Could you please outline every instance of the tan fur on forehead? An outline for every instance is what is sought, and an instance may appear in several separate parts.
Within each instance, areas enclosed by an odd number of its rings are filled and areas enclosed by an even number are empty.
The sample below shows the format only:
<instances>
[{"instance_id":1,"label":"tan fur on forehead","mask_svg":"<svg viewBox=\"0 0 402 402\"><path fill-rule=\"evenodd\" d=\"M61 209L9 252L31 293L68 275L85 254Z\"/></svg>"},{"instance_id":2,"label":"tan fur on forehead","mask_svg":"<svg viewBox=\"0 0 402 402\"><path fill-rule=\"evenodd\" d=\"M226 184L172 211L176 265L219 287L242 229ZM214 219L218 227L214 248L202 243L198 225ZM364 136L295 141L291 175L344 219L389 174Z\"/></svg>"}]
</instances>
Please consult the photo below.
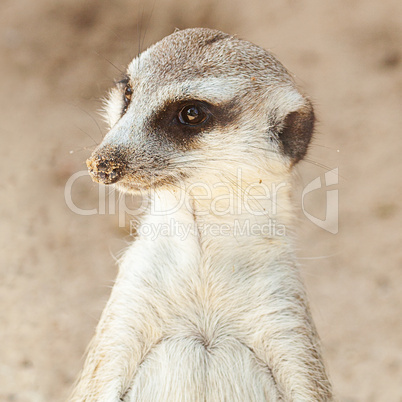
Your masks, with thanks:
<instances>
[{"instance_id":1,"label":"tan fur on forehead","mask_svg":"<svg viewBox=\"0 0 402 402\"><path fill-rule=\"evenodd\" d=\"M130 76L136 77L139 71L148 78L157 73L157 79L172 79L176 81L193 79L201 76L206 78L210 77L231 76L240 77L250 80L253 85L264 83L266 85L271 83L276 85L280 82L292 86L292 79L282 64L267 51L249 42L216 30L201 28L178 31L163 39L139 56L129 67L128 72Z\"/></svg>"}]
</instances>

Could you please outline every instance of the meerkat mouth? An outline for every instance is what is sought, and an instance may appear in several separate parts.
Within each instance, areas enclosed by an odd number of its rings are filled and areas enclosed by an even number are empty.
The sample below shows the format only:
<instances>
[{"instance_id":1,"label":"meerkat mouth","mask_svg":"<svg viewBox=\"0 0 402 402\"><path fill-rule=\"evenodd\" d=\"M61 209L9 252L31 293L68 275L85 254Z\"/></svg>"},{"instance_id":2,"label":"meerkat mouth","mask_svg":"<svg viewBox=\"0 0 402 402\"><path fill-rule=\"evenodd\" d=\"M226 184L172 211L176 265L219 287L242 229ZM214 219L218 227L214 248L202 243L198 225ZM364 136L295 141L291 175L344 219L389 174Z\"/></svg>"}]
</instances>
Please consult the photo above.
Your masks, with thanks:
<instances>
[{"instance_id":1,"label":"meerkat mouth","mask_svg":"<svg viewBox=\"0 0 402 402\"><path fill-rule=\"evenodd\" d=\"M170 185L174 185L172 181L165 178L156 179L151 181L136 181L132 180L130 181L126 181L122 180L115 183L117 189L122 192L133 193L137 194L146 191L150 191L150 190L159 188L163 186Z\"/></svg>"},{"instance_id":2,"label":"meerkat mouth","mask_svg":"<svg viewBox=\"0 0 402 402\"><path fill-rule=\"evenodd\" d=\"M152 187L149 185L134 183L120 182L122 181L115 183L116 188L120 191L122 192L135 193L140 193L140 192L149 190Z\"/></svg>"}]
</instances>

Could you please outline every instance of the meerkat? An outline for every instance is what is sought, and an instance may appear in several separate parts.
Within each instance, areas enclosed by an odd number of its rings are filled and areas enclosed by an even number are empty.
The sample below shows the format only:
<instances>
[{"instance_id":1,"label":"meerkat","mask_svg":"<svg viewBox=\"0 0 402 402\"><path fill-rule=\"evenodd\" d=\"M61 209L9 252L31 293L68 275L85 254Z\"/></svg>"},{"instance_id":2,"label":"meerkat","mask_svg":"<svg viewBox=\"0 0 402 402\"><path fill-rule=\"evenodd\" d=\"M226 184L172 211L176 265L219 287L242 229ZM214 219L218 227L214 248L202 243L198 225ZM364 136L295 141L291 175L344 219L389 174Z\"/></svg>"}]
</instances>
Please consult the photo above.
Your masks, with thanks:
<instances>
[{"instance_id":1,"label":"meerkat","mask_svg":"<svg viewBox=\"0 0 402 402\"><path fill-rule=\"evenodd\" d=\"M119 262L119 273L89 348L85 364L72 396L71 401L231 401L331 401L333 397L299 271L289 230L294 219L290 185L293 168L305 155L314 129L314 114L311 102L299 91L290 74L271 53L245 40L212 29L188 29L175 32L149 48L132 61L123 80L112 90L106 104L106 114L110 130L86 163L93 180L103 184L113 184L122 192L147 194L150 202L138 228L138 235ZM285 229L280 232L263 230L272 220ZM148 235L153 228L157 236Z\"/></svg>"}]
</instances>

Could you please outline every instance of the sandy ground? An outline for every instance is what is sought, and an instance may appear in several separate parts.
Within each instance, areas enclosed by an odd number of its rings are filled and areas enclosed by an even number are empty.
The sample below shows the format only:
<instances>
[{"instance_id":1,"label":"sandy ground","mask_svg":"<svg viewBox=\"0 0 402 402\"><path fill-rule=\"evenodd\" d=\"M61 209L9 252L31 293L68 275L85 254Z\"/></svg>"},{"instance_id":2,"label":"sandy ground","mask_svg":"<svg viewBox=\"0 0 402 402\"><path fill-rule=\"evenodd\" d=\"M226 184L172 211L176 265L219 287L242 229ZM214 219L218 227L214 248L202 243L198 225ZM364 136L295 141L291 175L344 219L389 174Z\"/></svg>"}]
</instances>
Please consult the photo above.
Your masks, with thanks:
<instances>
[{"instance_id":1,"label":"sandy ground","mask_svg":"<svg viewBox=\"0 0 402 402\"><path fill-rule=\"evenodd\" d=\"M137 52L177 28L209 26L237 34L273 51L284 64L297 75L298 81L315 102L320 122L308 160L299 165L299 181L304 185L333 168L339 167L339 234L331 234L313 224L301 214L299 228L299 256L332 380L340 401L402 401L402 209L401 107L402 89L402 3L398 0L375 1L369 0L326 2L318 0L294 1L200 1L186 2L157 0L151 17L151 6L128 0L100 1L3 0L0 5L0 136L0 168L3 173L0 208L0 401L64 401L82 364L82 357L107 298L116 273L115 257L126 244L128 228L119 228L117 214L77 215L66 206L64 190L68 177L86 167L84 161L106 130L96 112L100 105L98 100ZM73 201L83 208L97 208L99 203L98 188L85 176L74 184ZM324 189L311 193L306 200L309 212L322 218L325 213L326 194Z\"/></svg>"}]
</instances>

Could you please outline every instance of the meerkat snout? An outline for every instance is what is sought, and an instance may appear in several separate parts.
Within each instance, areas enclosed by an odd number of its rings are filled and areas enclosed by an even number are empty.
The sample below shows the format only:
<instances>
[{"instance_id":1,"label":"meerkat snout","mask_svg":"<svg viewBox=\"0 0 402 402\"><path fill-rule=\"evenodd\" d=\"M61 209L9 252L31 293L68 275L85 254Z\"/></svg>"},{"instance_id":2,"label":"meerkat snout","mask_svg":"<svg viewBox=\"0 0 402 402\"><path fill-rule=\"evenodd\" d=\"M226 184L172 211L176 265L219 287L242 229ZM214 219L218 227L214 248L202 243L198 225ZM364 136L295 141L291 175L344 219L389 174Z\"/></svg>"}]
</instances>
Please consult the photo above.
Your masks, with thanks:
<instances>
[{"instance_id":1,"label":"meerkat snout","mask_svg":"<svg viewBox=\"0 0 402 402\"><path fill-rule=\"evenodd\" d=\"M124 169L124 163L122 159L118 153L103 152L99 153L95 151L93 154L86 162L91 178L96 182L103 184L113 184L119 181L123 175Z\"/></svg>"}]
</instances>

